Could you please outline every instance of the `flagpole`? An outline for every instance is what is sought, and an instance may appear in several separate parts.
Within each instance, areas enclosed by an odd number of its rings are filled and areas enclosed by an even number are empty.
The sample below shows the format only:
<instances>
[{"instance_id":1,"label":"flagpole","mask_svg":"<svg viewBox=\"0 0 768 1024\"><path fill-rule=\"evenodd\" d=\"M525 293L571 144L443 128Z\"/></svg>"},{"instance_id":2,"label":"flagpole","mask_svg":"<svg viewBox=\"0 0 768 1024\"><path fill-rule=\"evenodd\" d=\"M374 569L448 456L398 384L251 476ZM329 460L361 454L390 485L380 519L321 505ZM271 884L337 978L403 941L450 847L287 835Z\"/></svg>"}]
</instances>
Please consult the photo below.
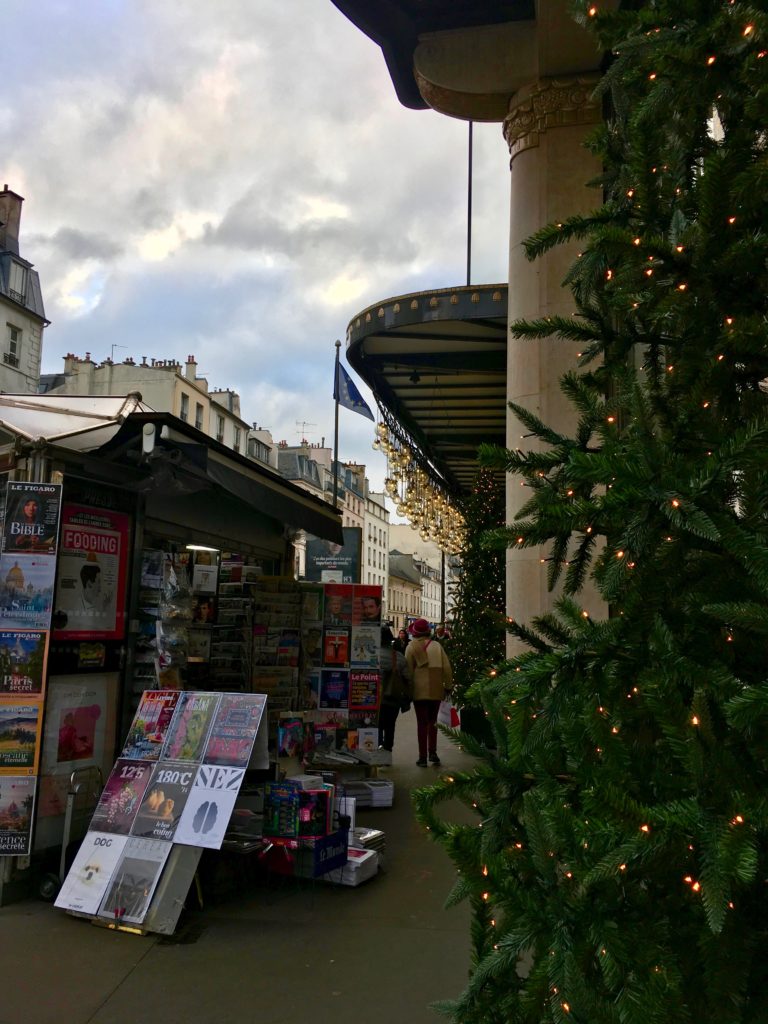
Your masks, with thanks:
<instances>
[{"instance_id":1,"label":"flagpole","mask_svg":"<svg viewBox=\"0 0 768 1024\"><path fill-rule=\"evenodd\" d=\"M338 437L339 415L340 382L339 365L339 358L341 343L337 338L335 345L335 385L334 389L335 401L334 449L333 472L333 507L338 508Z\"/></svg>"}]
</instances>

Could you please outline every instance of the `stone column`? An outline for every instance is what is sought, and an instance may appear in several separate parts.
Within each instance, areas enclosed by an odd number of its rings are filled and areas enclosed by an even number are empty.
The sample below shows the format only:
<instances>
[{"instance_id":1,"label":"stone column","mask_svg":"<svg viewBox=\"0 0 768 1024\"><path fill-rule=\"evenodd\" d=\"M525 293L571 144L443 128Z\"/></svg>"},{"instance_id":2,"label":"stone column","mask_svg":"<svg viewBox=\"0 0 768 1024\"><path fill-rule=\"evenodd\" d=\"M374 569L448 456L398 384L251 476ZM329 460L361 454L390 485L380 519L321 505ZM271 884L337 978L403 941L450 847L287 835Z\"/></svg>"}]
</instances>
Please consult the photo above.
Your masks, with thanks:
<instances>
[{"instance_id":1,"label":"stone column","mask_svg":"<svg viewBox=\"0 0 768 1024\"><path fill-rule=\"evenodd\" d=\"M573 312L571 292L562 283L578 246L560 246L531 264L525 257L521 241L545 225L594 208L602 202L600 192L585 185L600 172L600 163L582 144L601 117L600 103L591 96L598 76L586 74L575 78L543 78L517 91L511 99L503 130L511 155L511 214L509 277L509 321ZM534 411L544 422L558 430L571 431L577 419L558 385L562 374L575 367L578 348L574 343L550 340L518 340L509 335L507 398ZM558 595L547 591L546 548L509 549L507 561L507 614L525 623L551 608ZM507 520L509 524L531 492L512 476L507 483ZM530 449L537 441L522 436L526 430L509 412L506 438L510 448ZM594 616L603 617L607 609L591 587L580 598L581 605Z\"/></svg>"}]
</instances>

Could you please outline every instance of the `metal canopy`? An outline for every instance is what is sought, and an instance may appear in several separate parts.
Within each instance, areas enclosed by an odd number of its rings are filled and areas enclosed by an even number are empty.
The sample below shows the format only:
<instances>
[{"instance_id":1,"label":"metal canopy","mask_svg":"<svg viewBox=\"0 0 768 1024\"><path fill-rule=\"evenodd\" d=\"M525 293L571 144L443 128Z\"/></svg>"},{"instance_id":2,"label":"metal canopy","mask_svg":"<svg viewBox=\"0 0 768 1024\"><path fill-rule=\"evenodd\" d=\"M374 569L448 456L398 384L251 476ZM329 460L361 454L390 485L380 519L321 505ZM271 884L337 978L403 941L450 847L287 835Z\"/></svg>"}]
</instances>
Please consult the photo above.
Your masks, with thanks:
<instances>
[{"instance_id":1,"label":"metal canopy","mask_svg":"<svg viewBox=\"0 0 768 1024\"><path fill-rule=\"evenodd\" d=\"M505 445L506 421L507 284L493 284L422 292L391 298L359 313L347 328L347 357L350 364L372 389L379 403L403 426L455 493L469 492L477 471L477 448L483 441Z\"/></svg>"}]
</instances>

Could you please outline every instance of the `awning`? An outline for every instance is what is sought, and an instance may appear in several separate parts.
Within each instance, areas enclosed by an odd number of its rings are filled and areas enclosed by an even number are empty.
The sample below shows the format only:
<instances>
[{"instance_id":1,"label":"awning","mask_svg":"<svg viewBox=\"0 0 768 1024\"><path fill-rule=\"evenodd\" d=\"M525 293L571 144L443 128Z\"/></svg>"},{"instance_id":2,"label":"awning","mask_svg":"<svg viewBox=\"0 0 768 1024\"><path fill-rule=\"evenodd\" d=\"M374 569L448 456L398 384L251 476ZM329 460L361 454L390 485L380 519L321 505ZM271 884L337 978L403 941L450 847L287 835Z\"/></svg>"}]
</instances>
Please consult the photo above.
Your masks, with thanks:
<instances>
[{"instance_id":1,"label":"awning","mask_svg":"<svg viewBox=\"0 0 768 1024\"><path fill-rule=\"evenodd\" d=\"M380 404L404 427L430 464L434 465L453 492L469 492L477 472L477 447L484 442L506 444L507 284L493 284L414 293L384 300L354 316L347 329L347 360L371 388Z\"/></svg>"}]
</instances>

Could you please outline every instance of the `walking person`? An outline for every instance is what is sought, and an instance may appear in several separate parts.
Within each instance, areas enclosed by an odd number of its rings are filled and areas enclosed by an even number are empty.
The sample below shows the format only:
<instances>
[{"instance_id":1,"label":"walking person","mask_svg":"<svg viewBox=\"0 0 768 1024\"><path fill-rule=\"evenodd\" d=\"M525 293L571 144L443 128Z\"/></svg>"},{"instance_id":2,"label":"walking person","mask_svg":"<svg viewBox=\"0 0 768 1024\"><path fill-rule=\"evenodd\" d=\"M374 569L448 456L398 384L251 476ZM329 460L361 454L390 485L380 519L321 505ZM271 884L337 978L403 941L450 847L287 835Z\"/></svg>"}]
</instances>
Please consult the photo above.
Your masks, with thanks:
<instances>
[{"instance_id":1,"label":"walking person","mask_svg":"<svg viewBox=\"0 0 768 1024\"><path fill-rule=\"evenodd\" d=\"M451 689L453 680L451 664L439 641L430 637L429 623L424 619L417 619L410 626L411 640L407 648L405 657L413 677L412 690L414 707L417 719L417 732L419 752L418 766L427 766L428 761L435 765L441 764L437 751L437 719L440 703Z\"/></svg>"},{"instance_id":2,"label":"walking person","mask_svg":"<svg viewBox=\"0 0 768 1024\"><path fill-rule=\"evenodd\" d=\"M395 649L404 654L409 642L409 637L406 628L400 628L394 642Z\"/></svg>"},{"instance_id":3,"label":"walking person","mask_svg":"<svg viewBox=\"0 0 768 1024\"><path fill-rule=\"evenodd\" d=\"M380 669L382 685L382 696L379 715L379 744L381 748L392 752L394 741L396 720L400 711L408 710L410 703L410 687L411 673L404 656L396 647L394 637L389 626L381 626Z\"/></svg>"}]
</instances>

